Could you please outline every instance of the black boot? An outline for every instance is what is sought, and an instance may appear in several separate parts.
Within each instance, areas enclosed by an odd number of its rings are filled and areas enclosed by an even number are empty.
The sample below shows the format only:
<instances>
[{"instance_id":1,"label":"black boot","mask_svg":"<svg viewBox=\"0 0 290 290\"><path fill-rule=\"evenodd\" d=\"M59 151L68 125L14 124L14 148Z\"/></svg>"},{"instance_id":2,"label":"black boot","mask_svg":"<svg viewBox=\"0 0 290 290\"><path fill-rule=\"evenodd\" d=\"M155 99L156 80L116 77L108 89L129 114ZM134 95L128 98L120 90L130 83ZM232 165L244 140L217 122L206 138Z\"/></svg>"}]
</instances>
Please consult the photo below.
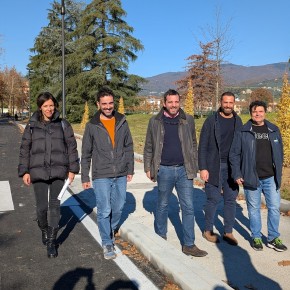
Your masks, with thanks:
<instances>
[{"instance_id":1,"label":"black boot","mask_svg":"<svg viewBox=\"0 0 290 290\"><path fill-rule=\"evenodd\" d=\"M40 229L42 232L42 242L45 246L46 245L48 238L48 227L47 223L44 225L42 225L39 221L38 219L37 221L38 225Z\"/></svg>"},{"instance_id":2,"label":"black boot","mask_svg":"<svg viewBox=\"0 0 290 290\"><path fill-rule=\"evenodd\" d=\"M57 257L58 253L57 254L56 242L56 238L58 230L58 228L55 228L48 226L48 233L47 250L47 254L49 258L53 258Z\"/></svg>"}]
</instances>

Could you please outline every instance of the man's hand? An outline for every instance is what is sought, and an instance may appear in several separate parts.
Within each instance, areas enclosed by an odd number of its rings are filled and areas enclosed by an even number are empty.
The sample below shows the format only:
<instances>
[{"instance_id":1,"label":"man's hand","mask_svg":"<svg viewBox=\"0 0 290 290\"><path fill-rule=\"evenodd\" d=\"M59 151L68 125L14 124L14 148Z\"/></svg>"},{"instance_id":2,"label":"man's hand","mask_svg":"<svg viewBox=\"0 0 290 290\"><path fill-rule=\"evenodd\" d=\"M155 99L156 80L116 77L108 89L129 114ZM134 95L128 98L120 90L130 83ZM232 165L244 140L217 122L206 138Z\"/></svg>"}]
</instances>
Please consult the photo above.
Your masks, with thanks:
<instances>
[{"instance_id":1,"label":"man's hand","mask_svg":"<svg viewBox=\"0 0 290 290\"><path fill-rule=\"evenodd\" d=\"M31 179L30 174L26 173L25 175L24 173L23 180L24 184L28 186L31 184Z\"/></svg>"},{"instance_id":2,"label":"man's hand","mask_svg":"<svg viewBox=\"0 0 290 290\"><path fill-rule=\"evenodd\" d=\"M132 180L133 176L134 175L127 175L127 182L130 182Z\"/></svg>"},{"instance_id":3,"label":"man's hand","mask_svg":"<svg viewBox=\"0 0 290 290\"><path fill-rule=\"evenodd\" d=\"M238 185L242 185L244 182L243 178L239 178L235 180L237 181L236 182Z\"/></svg>"},{"instance_id":4,"label":"man's hand","mask_svg":"<svg viewBox=\"0 0 290 290\"><path fill-rule=\"evenodd\" d=\"M203 181L208 182L209 176L209 172L206 170L201 170L200 173L200 177Z\"/></svg>"},{"instance_id":5,"label":"man's hand","mask_svg":"<svg viewBox=\"0 0 290 290\"><path fill-rule=\"evenodd\" d=\"M152 181L153 181L149 170L148 172L147 170L146 175L148 178L149 179Z\"/></svg>"},{"instance_id":6,"label":"man's hand","mask_svg":"<svg viewBox=\"0 0 290 290\"><path fill-rule=\"evenodd\" d=\"M87 189L91 188L91 182L84 182L86 183L82 183L82 185L83 189Z\"/></svg>"}]
</instances>

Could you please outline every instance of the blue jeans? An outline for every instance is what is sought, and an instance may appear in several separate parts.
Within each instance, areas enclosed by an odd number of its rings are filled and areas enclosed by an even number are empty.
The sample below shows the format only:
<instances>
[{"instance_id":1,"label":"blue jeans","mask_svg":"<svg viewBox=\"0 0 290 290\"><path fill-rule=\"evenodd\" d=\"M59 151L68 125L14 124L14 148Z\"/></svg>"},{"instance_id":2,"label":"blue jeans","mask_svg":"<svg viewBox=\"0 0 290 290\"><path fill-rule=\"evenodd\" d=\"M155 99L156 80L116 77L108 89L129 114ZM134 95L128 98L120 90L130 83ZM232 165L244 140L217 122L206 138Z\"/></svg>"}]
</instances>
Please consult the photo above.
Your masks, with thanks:
<instances>
[{"instance_id":1,"label":"blue jeans","mask_svg":"<svg viewBox=\"0 0 290 290\"><path fill-rule=\"evenodd\" d=\"M166 237L167 231L168 207L169 202L169 198L172 193L174 186L177 192L182 214L182 222L184 241L184 245L189 246L193 245L195 240L194 231L194 218L193 195L193 180L187 178L185 167L183 166L175 167L177 166L163 166L161 165L157 176L158 192L158 198L156 214L155 221L155 227L156 233L162 237Z\"/></svg>"},{"instance_id":2,"label":"blue jeans","mask_svg":"<svg viewBox=\"0 0 290 290\"><path fill-rule=\"evenodd\" d=\"M207 198L205 209L205 231L212 231L214 223L217 207L222 197L224 201L224 233L232 233L233 227L235 222L236 208L236 199L238 192L238 186L230 176L229 168L227 163L221 163L220 176L220 185L221 186L217 187L208 183L205 184L205 190Z\"/></svg>"},{"instance_id":3,"label":"blue jeans","mask_svg":"<svg viewBox=\"0 0 290 290\"><path fill-rule=\"evenodd\" d=\"M100 234L102 241L102 245L111 245L114 243L113 232L117 227L121 217L122 212L126 199L126 190L127 180L125 175L121 177L113 178L102 178L93 180L93 186L96 197L97 215L97 222L99 229Z\"/></svg>"},{"instance_id":4,"label":"blue jeans","mask_svg":"<svg viewBox=\"0 0 290 290\"><path fill-rule=\"evenodd\" d=\"M263 192L266 201L266 205L268 210L267 222L268 232L268 241L271 241L275 238L280 236L280 233L278 232L280 217L280 209L279 211L280 203L280 191L276 187L274 176L266 179L259 179L260 184L258 188L254 189L245 187L244 190L246 197L248 212L250 223L250 229L252 234L252 238L261 238L261 231L262 227L260 210L261 206L261 193Z\"/></svg>"}]
</instances>

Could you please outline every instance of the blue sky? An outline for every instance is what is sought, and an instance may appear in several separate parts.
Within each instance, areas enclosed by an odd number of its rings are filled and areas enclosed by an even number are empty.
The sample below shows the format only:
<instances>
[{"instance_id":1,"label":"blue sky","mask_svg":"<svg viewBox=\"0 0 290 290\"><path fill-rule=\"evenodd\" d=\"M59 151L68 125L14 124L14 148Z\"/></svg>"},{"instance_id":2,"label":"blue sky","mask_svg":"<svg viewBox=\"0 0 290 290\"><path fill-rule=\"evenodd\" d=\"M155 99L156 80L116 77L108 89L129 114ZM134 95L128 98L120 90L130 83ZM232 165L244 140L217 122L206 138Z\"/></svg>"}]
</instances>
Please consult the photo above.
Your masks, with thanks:
<instances>
[{"instance_id":1,"label":"blue sky","mask_svg":"<svg viewBox=\"0 0 290 290\"><path fill-rule=\"evenodd\" d=\"M129 73L136 74L144 77L148 77L167 72L183 71L187 65L186 58L191 55L199 52L197 42L203 40L201 29L209 25L214 27L216 8L220 7L223 26L230 21L231 30L229 36L234 41L234 45L226 59L227 61L238 65L253 66L288 61L290 54L290 43L289 22L290 0L267 1L263 0L242 0L238 1L228 0L141 0L122 0L122 7L127 13L126 22L134 28L133 35L141 41L144 46L144 51L138 53L138 59L129 65ZM14 66L20 72L25 75L30 53L28 49L33 47L35 37L40 33L42 27L47 25L47 11L51 6L52 0L11 0L9 1L2 1L0 15L0 47L5 50L0 57L0 70L6 66L10 68Z\"/></svg>"}]
</instances>

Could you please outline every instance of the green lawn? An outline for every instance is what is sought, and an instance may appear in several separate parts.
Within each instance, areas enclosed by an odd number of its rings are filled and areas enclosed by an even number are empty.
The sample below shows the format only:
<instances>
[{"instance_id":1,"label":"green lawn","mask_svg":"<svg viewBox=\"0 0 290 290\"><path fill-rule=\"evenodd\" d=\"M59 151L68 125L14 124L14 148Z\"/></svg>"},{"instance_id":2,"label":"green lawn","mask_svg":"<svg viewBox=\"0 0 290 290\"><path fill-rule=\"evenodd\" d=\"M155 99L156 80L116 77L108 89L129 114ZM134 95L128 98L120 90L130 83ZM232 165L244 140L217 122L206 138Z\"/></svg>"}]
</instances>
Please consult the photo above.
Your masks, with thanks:
<instances>
[{"instance_id":1,"label":"green lawn","mask_svg":"<svg viewBox=\"0 0 290 290\"><path fill-rule=\"evenodd\" d=\"M153 116L149 114L135 114L126 116L132 135L134 143L134 152L141 154L143 154L143 151L146 134L149 119ZM198 118L200 119L195 119L197 138L199 140L200 131L205 120L205 118ZM286 187L281 189L281 197L290 200L290 190ZM82 135L84 130L81 128L80 124L73 124L74 132ZM267 113L267 119L272 122L276 123L276 113ZM240 116L243 122L244 123L248 121L250 117L249 114L244 114Z\"/></svg>"}]
</instances>

